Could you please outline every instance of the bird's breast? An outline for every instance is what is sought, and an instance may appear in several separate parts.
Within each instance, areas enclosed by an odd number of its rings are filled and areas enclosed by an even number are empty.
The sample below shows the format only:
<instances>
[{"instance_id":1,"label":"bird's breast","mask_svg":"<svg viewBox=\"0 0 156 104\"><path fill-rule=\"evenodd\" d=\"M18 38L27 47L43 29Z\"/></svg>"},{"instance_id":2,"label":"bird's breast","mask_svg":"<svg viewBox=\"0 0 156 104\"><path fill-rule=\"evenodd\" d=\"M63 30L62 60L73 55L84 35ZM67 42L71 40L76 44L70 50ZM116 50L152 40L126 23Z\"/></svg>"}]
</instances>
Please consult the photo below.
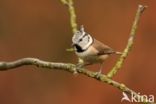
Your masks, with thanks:
<instances>
[{"instance_id":1,"label":"bird's breast","mask_svg":"<svg viewBox=\"0 0 156 104\"><path fill-rule=\"evenodd\" d=\"M95 56L97 54L97 50L93 47L91 45L88 49L82 52L76 52L76 53L79 57L83 59L84 58L88 57L89 56Z\"/></svg>"},{"instance_id":2,"label":"bird's breast","mask_svg":"<svg viewBox=\"0 0 156 104\"><path fill-rule=\"evenodd\" d=\"M102 62L109 56L107 55L102 55L100 57L97 53L99 52L93 47L91 45L88 49L83 52L76 52L77 56L84 60L84 61L92 63L97 63Z\"/></svg>"}]
</instances>

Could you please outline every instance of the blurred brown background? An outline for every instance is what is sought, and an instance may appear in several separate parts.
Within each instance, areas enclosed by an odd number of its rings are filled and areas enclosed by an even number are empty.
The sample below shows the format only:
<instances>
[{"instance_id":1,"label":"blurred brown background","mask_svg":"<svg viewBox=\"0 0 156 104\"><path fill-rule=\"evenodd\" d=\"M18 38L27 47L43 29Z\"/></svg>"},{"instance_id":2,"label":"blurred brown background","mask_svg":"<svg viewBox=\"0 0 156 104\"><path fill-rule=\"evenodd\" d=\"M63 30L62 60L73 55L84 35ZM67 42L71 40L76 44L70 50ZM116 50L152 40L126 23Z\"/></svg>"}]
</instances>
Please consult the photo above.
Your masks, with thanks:
<instances>
[{"instance_id":1,"label":"blurred brown background","mask_svg":"<svg viewBox=\"0 0 156 104\"><path fill-rule=\"evenodd\" d=\"M148 8L143 15L140 22L135 41L135 44L124 65L117 75L113 78L117 81L124 83L132 89L143 94L151 95L152 94L156 96L156 64L155 60L156 56L156 16L155 9L156 11L156 0L84 0L75 0L75 5L77 16L77 20L79 25L83 24L87 32L91 34L99 40L117 50L122 51L126 45L129 34L138 4L143 4L148 6ZM69 62L76 63L77 59L74 53L66 52L65 50L70 47L72 34L69 21L69 14L66 7L61 4L59 0L0 0L0 61L11 61L25 57L34 57L49 61L58 62ZM0 72L0 104L115 104L120 104L122 93L117 89L113 87L82 75L75 76L67 72L61 71L56 71L38 68L31 66L25 66L13 70ZM113 56L105 62L103 73L107 73L114 64L118 56ZM98 66L96 65L87 67L91 70L98 71ZM122 103L127 104L127 102Z\"/></svg>"}]
</instances>

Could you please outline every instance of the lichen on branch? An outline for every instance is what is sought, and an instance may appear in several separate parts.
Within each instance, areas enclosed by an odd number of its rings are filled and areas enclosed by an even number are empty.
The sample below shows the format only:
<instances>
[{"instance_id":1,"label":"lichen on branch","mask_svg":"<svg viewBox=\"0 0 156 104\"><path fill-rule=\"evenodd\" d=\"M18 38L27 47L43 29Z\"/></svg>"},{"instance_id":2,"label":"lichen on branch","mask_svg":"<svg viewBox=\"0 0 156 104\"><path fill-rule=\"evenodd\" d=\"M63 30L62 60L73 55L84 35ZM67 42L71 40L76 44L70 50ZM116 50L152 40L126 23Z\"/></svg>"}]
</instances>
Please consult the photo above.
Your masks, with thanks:
<instances>
[{"instance_id":1,"label":"lichen on branch","mask_svg":"<svg viewBox=\"0 0 156 104\"><path fill-rule=\"evenodd\" d=\"M77 31L77 27L76 16L74 5L74 4L73 0L61 0L61 2L65 5L67 5L70 16L70 22L73 34Z\"/></svg>"},{"instance_id":2,"label":"lichen on branch","mask_svg":"<svg viewBox=\"0 0 156 104\"><path fill-rule=\"evenodd\" d=\"M119 70L120 70L123 65L124 61L128 55L132 48L134 41L134 40L137 30L140 19L141 16L144 11L147 7L148 6L139 5L137 10L135 18L131 29L130 34L127 45L123 52L123 53L117 61L115 65L110 71L107 75L110 79L111 78L115 75L116 75Z\"/></svg>"}]
</instances>

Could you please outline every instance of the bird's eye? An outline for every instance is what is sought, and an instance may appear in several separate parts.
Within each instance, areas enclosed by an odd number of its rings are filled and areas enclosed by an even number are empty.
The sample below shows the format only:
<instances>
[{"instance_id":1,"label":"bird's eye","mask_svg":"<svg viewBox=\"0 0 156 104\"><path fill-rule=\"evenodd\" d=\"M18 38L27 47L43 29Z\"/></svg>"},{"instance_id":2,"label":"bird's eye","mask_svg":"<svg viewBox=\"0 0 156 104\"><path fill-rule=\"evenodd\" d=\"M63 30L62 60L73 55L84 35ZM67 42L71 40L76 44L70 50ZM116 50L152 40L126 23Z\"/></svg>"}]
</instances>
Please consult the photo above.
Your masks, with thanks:
<instances>
[{"instance_id":1,"label":"bird's eye","mask_svg":"<svg viewBox=\"0 0 156 104\"><path fill-rule=\"evenodd\" d=\"M81 39L78 41L81 42L83 40Z\"/></svg>"},{"instance_id":2,"label":"bird's eye","mask_svg":"<svg viewBox=\"0 0 156 104\"><path fill-rule=\"evenodd\" d=\"M90 39L90 38L89 36L88 39L88 43Z\"/></svg>"}]
</instances>

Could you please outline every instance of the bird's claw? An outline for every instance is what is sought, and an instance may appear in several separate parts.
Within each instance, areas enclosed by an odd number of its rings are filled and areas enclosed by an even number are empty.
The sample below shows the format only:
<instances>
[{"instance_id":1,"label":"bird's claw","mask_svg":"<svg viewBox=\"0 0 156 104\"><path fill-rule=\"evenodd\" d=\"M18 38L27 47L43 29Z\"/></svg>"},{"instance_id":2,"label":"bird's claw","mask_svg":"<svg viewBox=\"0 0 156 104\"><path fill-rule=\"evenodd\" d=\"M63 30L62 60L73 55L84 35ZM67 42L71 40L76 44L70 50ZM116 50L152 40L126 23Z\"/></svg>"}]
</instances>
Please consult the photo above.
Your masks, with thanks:
<instances>
[{"instance_id":1,"label":"bird's claw","mask_svg":"<svg viewBox=\"0 0 156 104\"><path fill-rule=\"evenodd\" d=\"M96 72L96 78L100 78L100 76L102 72L102 70L98 70L100 71Z\"/></svg>"},{"instance_id":2,"label":"bird's claw","mask_svg":"<svg viewBox=\"0 0 156 104\"><path fill-rule=\"evenodd\" d=\"M77 71L81 71L84 66L85 65L81 63L77 63L79 64L76 64L76 69Z\"/></svg>"}]
</instances>

